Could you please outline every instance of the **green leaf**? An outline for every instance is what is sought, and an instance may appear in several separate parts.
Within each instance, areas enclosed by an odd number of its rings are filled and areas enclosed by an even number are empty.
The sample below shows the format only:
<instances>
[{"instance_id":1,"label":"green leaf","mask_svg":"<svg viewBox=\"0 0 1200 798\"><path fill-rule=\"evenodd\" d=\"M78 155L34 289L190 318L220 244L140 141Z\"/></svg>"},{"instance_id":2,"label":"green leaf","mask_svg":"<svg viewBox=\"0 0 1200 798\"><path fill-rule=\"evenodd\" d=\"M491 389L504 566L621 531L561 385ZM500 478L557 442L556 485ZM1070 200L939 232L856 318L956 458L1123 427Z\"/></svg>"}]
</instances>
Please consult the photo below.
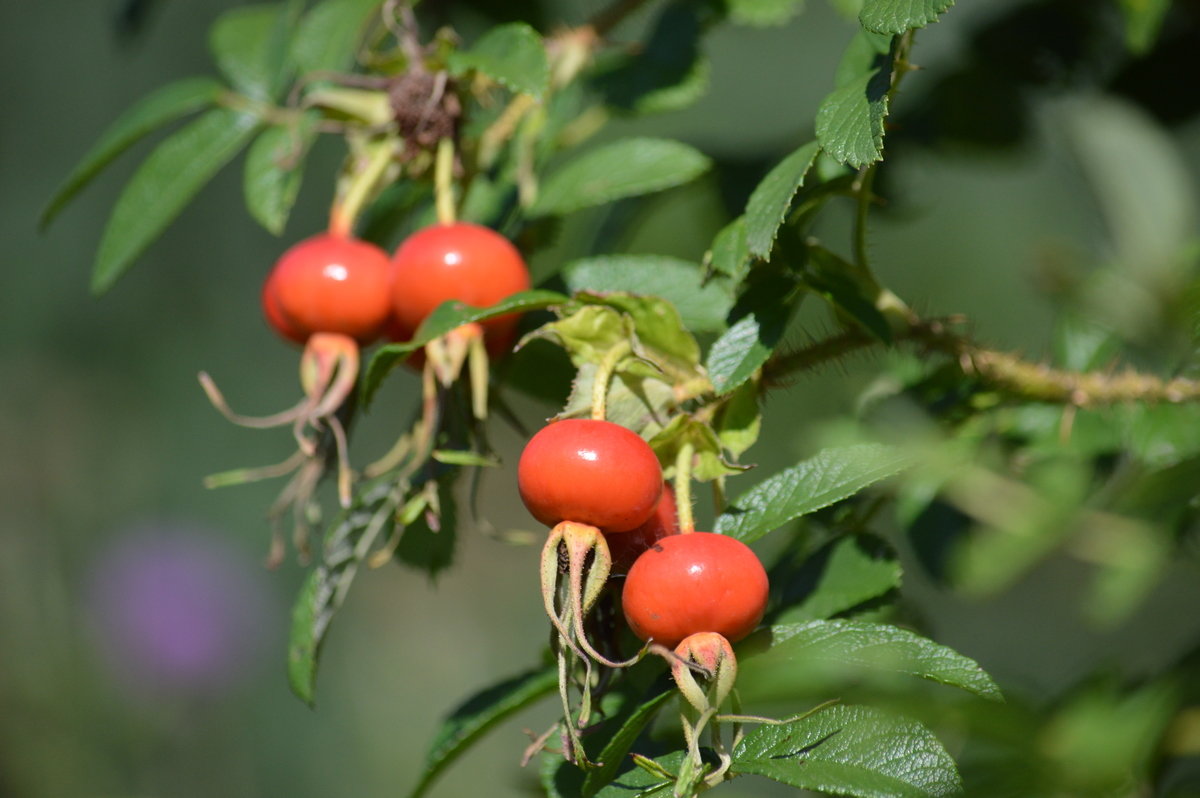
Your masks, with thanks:
<instances>
[{"instance_id":1,"label":"green leaf","mask_svg":"<svg viewBox=\"0 0 1200 798\"><path fill-rule=\"evenodd\" d=\"M706 367L715 390L720 394L728 393L749 380L767 360L780 342L796 301L794 286L790 278L776 275L765 275L749 287L731 312L732 324L713 344L708 353Z\"/></svg>"},{"instance_id":2,"label":"green leaf","mask_svg":"<svg viewBox=\"0 0 1200 798\"><path fill-rule=\"evenodd\" d=\"M487 688L474 695L454 710L439 730L427 755L425 769L415 787L408 794L409 798L416 798L424 794L439 774L497 723L553 693L557 686L557 669L544 668L526 672Z\"/></svg>"},{"instance_id":3,"label":"green leaf","mask_svg":"<svg viewBox=\"0 0 1200 798\"><path fill-rule=\"evenodd\" d=\"M595 798L651 798L651 796L669 796L674 785L672 781L664 779L659 773L652 772L639 766L635 765L619 776L611 783L597 793ZM684 760L685 752L674 752L652 760L661 769L673 774L678 772Z\"/></svg>"},{"instance_id":4,"label":"green leaf","mask_svg":"<svg viewBox=\"0 0 1200 798\"><path fill-rule=\"evenodd\" d=\"M810 142L796 150L775 167L757 186L748 201L745 214L746 236L750 253L761 258L766 258L770 253L778 230L796 192L803 184L805 176L812 165L819 149L817 142Z\"/></svg>"},{"instance_id":5,"label":"green leaf","mask_svg":"<svg viewBox=\"0 0 1200 798\"><path fill-rule=\"evenodd\" d=\"M606 420L635 431L642 436L654 436L661 428L661 421L671 416L680 404L671 385L659 379L650 379L625 372L614 375L609 385L606 403ZM567 402L558 417L581 417L589 415L592 407L592 391L598 366L593 363L585 363L578 367Z\"/></svg>"},{"instance_id":6,"label":"green leaf","mask_svg":"<svg viewBox=\"0 0 1200 798\"><path fill-rule=\"evenodd\" d=\"M862 545L871 539L858 535L848 535L836 539L808 557L800 573L790 578L784 588L784 603L788 606L776 620L780 625L829 618L900 587L903 568L893 554L881 554L878 545L872 551ZM811 589L797 601L790 600L786 592L789 585L811 583Z\"/></svg>"},{"instance_id":7,"label":"green leaf","mask_svg":"<svg viewBox=\"0 0 1200 798\"><path fill-rule=\"evenodd\" d=\"M880 70L860 77L843 87L836 89L823 100L818 110L816 122L816 133L822 149L838 161L858 168L881 159L884 130L883 121L887 113L890 76L886 71Z\"/></svg>"},{"instance_id":8,"label":"green leaf","mask_svg":"<svg viewBox=\"0 0 1200 798\"><path fill-rule=\"evenodd\" d=\"M721 443L734 457L738 457L752 446L757 440L761 429L762 415L758 401L760 386L757 380L751 380L744 383L729 395L729 399L721 406L714 422L714 428Z\"/></svg>"},{"instance_id":9,"label":"green leaf","mask_svg":"<svg viewBox=\"0 0 1200 798\"><path fill-rule=\"evenodd\" d=\"M798 14L804 8L804 0L726 0L726 6L730 20L736 24L758 27L778 26L785 24Z\"/></svg>"},{"instance_id":10,"label":"green leaf","mask_svg":"<svg viewBox=\"0 0 1200 798\"><path fill-rule=\"evenodd\" d=\"M628 138L600 146L565 164L546 179L530 212L534 216L562 214L588 207L605 204L620 199L659 191L687 183L707 171L711 164L710 159L694 148L677 141L648 138Z\"/></svg>"},{"instance_id":11,"label":"green leaf","mask_svg":"<svg viewBox=\"0 0 1200 798\"><path fill-rule=\"evenodd\" d=\"M109 219L98 252L92 275L92 290L98 294L106 292L215 173L238 153L258 128L259 120L254 116L225 109L214 109L165 139L142 164L123 190Z\"/></svg>"},{"instance_id":12,"label":"green leaf","mask_svg":"<svg viewBox=\"0 0 1200 798\"><path fill-rule=\"evenodd\" d=\"M257 100L270 101L281 82L280 74L284 66L284 61L287 20L284 8L279 4L246 6L231 9L220 16L211 28L209 45L220 71L238 91Z\"/></svg>"},{"instance_id":13,"label":"green leaf","mask_svg":"<svg viewBox=\"0 0 1200 798\"><path fill-rule=\"evenodd\" d=\"M725 317L732 304L732 297L720 286L715 284L701 285L702 271L698 265L673 257L646 255L610 255L577 260L563 268L563 277L571 292L586 290L596 292L624 292L661 297L674 305L685 326L695 331L714 331L723 329Z\"/></svg>"},{"instance_id":14,"label":"green leaf","mask_svg":"<svg viewBox=\"0 0 1200 798\"><path fill-rule=\"evenodd\" d=\"M208 77L182 79L157 90L138 101L115 121L81 160L56 192L42 213L39 224L43 229L49 225L62 209L112 161L146 135L175 120L215 104L223 89L220 83Z\"/></svg>"},{"instance_id":15,"label":"green leaf","mask_svg":"<svg viewBox=\"0 0 1200 798\"><path fill-rule=\"evenodd\" d=\"M320 654L330 623L341 605L373 540L391 530L399 494L391 484L384 483L368 490L353 509L343 512L327 530L323 541L321 559L309 574L294 605L288 649L288 679L293 692L310 706L314 703L316 678ZM373 533L363 538L368 529Z\"/></svg>"},{"instance_id":16,"label":"green leaf","mask_svg":"<svg viewBox=\"0 0 1200 798\"><path fill-rule=\"evenodd\" d=\"M447 301L434 310L425 320L411 341L383 346L377 350L368 364L361 382L362 400L364 407L368 405L387 373L414 351L422 347L431 340L469 322L480 321L496 316L544 309L567 302L568 297L553 291L533 290L515 294L488 308L475 308L456 301Z\"/></svg>"},{"instance_id":17,"label":"green leaf","mask_svg":"<svg viewBox=\"0 0 1200 798\"><path fill-rule=\"evenodd\" d=\"M301 74L317 72L340 72L349 70L354 66L358 50L369 26L375 19L383 0L325 0L310 9L305 15L292 43L291 58Z\"/></svg>"},{"instance_id":18,"label":"green leaf","mask_svg":"<svg viewBox=\"0 0 1200 798\"><path fill-rule=\"evenodd\" d=\"M468 50L454 52L447 61L453 74L460 75L471 69L484 74L515 92L525 93L539 99L549 86L550 69L542 39L534 29L525 23L514 22L492 28Z\"/></svg>"},{"instance_id":19,"label":"green leaf","mask_svg":"<svg viewBox=\"0 0 1200 798\"><path fill-rule=\"evenodd\" d=\"M912 458L897 448L878 444L859 444L825 449L813 457L774 475L740 496L716 521L715 531L732 536L744 542L754 541L794 519L838 502L883 479L895 475L912 464Z\"/></svg>"},{"instance_id":20,"label":"green leaf","mask_svg":"<svg viewBox=\"0 0 1200 798\"><path fill-rule=\"evenodd\" d=\"M584 798L592 798L606 785L612 782L630 749L640 734L650 723L662 707L678 694L674 690L667 690L640 704L627 716L619 729L614 732L595 760L600 763L598 767L588 771L584 779L581 793Z\"/></svg>"},{"instance_id":21,"label":"green leaf","mask_svg":"<svg viewBox=\"0 0 1200 798\"><path fill-rule=\"evenodd\" d=\"M1002 700L1002 694L994 682L975 661L929 639L895 626L850 620L814 620L803 623L774 625L742 643L739 659L739 685L746 685L746 700L804 695L866 681L888 680L897 676L918 678L961 689L990 700Z\"/></svg>"},{"instance_id":22,"label":"green leaf","mask_svg":"<svg viewBox=\"0 0 1200 798\"><path fill-rule=\"evenodd\" d=\"M954 0L864 0L859 16L859 21L864 28L871 32L897 35L913 29L921 28L937 20L939 16L954 4Z\"/></svg>"},{"instance_id":23,"label":"green leaf","mask_svg":"<svg viewBox=\"0 0 1200 798\"><path fill-rule=\"evenodd\" d=\"M739 216L720 231L714 239L711 249L706 253L704 265L715 273L729 278L737 284L744 279L750 264L750 254L748 244L745 217Z\"/></svg>"},{"instance_id":24,"label":"green leaf","mask_svg":"<svg viewBox=\"0 0 1200 798\"><path fill-rule=\"evenodd\" d=\"M737 773L758 775L802 789L857 798L933 798L960 794L963 787L953 761L933 734L917 722L895 718L879 710L864 706L835 705L787 724L764 725L748 734L734 750L733 770Z\"/></svg>"},{"instance_id":25,"label":"green leaf","mask_svg":"<svg viewBox=\"0 0 1200 798\"><path fill-rule=\"evenodd\" d=\"M305 113L295 126L275 126L261 133L248 150L245 165L243 190L247 207L251 215L266 229L274 235L281 235L298 194L303 174L303 167L308 151L316 137L319 117L316 113Z\"/></svg>"}]
</instances>

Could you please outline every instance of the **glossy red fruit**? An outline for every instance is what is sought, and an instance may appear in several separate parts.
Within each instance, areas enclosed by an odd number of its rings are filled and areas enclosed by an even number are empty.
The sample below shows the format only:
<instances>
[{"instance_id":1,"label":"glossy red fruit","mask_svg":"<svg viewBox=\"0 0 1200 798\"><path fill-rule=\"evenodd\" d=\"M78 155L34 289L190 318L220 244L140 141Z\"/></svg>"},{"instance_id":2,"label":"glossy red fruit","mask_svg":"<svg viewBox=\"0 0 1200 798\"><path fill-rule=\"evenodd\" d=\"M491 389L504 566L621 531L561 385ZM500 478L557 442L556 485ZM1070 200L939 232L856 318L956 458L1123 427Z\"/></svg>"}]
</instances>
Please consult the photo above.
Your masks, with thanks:
<instances>
[{"instance_id":1,"label":"glossy red fruit","mask_svg":"<svg viewBox=\"0 0 1200 798\"><path fill-rule=\"evenodd\" d=\"M612 559L612 571L619 573L627 572L640 555L665 536L679 534L679 525L674 491L670 483L664 483L662 493L654 511L648 520L638 527L628 532L611 536L607 541Z\"/></svg>"},{"instance_id":2,"label":"glossy red fruit","mask_svg":"<svg viewBox=\"0 0 1200 798\"><path fill-rule=\"evenodd\" d=\"M567 419L551 423L533 436L525 447L518 465L519 492L527 508L537 520L551 527L564 520L595 526L607 533L626 532L643 524L655 510L662 490L662 473L656 454L642 438L624 426L601 420Z\"/></svg>"},{"instance_id":3,"label":"glossy red fruit","mask_svg":"<svg viewBox=\"0 0 1200 798\"><path fill-rule=\"evenodd\" d=\"M302 341L316 332L337 333L354 338L360 343L369 343L381 334L390 314L390 261L382 249L361 240L325 233L301 241L285 252L275 265L264 287L263 307L268 320L284 337Z\"/></svg>"},{"instance_id":4,"label":"glossy red fruit","mask_svg":"<svg viewBox=\"0 0 1200 798\"><path fill-rule=\"evenodd\" d=\"M282 337L299 344L304 344L308 336L297 328L287 319L279 305L277 293L277 285L278 281L276 271L272 270L264 283L260 298L263 314L269 325Z\"/></svg>"},{"instance_id":5,"label":"glossy red fruit","mask_svg":"<svg viewBox=\"0 0 1200 798\"><path fill-rule=\"evenodd\" d=\"M443 302L456 299L474 307L487 307L530 287L528 268L519 252L505 237L487 227L460 222L455 224L430 226L410 235L398 248L392 260L392 321L388 333L393 340L408 341L426 317ZM519 315L511 314L483 322L488 352L495 356L511 348Z\"/></svg>"},{"instance_id":6,"label":"glossy red fruit","mask_svg":"<svg viewBox=\"0 0 1200 798\"><path fill-rule=\"evenodd\" d=\"M717 632L732 642L743 638L757 626L765 610L768 594L768 579L764 568L752 550L734 538L714 533L696 532L665 537L641 555L630 569L623 588L623 610L630 627L638 637L673 647L689 635L701 632Z\"/></svg>"}]
</instances>

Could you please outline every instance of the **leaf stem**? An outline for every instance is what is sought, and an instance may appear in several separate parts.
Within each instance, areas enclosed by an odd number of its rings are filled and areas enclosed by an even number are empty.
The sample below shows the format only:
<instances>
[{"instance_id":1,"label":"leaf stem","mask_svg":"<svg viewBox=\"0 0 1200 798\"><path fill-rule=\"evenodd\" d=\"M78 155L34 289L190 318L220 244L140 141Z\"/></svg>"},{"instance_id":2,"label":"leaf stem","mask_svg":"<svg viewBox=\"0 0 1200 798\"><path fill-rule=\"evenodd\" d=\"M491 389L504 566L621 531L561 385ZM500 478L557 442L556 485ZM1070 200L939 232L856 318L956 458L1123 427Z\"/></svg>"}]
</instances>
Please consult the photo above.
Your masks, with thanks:
<instances>
[{"instance_id":1,"label":"leaf stem","mask_svg":"<svg viewBox=\"0 0 1200 798\"><path fill-rule=\"evenodd\" d=\"M331 234L344 237L352 234L357 219L365 206L379 188L393 160L395 145L394 139L384 138L365 144L363 153L356 155L352 172L346 179L341 191L331 210L329 229Z\"/></svg>"},{"instance_id":2,"label":"leaf stem","mask_svg":"<svg viewBox=\"0 0 1200 798\"><path fill-rule=\"evenodd\" d=\"M453 184L454 144L451 138L444 138L439 141L436 153L435 170L435 203L438 222L443 225L453 225L456 220L455 200Z\"/></svg>"},{"instance_id":3,"label":"leaf stem","mask_svg":"<svg viewBox=\"0 0 1200 798\"><path fill-rule=\"evenodd\" d=\"M631 343L626 340L619 343L607 352L598 367L593 380L591 417L595 420L606 420L606 406L608 387L619 362L632 351Z\"/></svg>"},{"instance_id":4,"label":"leaf stem","mask_svg":"<svg viewBox=\"0 0 1200 798\"><path fill-rule=\"evenodd\" d=\"M679 524L681 534L695 533L695 525L691 492L691 481L692 463L695 451L694 445L690 440L682 444L677 455L674 483Z\"/></svg>"}]
</instances>

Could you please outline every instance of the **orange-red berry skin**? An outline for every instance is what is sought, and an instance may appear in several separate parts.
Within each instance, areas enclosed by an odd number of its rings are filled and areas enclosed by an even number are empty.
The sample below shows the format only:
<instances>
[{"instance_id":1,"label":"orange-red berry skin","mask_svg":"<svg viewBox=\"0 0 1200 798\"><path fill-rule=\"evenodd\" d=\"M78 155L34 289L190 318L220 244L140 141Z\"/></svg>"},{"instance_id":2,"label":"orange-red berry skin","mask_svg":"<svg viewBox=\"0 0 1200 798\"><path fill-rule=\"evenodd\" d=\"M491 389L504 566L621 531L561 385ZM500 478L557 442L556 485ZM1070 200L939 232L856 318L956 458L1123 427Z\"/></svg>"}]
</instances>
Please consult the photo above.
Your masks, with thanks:
<instances>
[{"instance_id":1,"label":"orange-red berry skin","mask_svg":"<svg viewBox=\"0 0 1200 798\"><path fill-rule=\"evenodd\" d=\"M532 515L540 522L551 527L564 520L595 526L605 533L627 532L643 524L654 512L662 490L662 471L656 455L642 438L627 428L607 421L586 419L566 419L550 423L532 437L523 451L518 466L518 487L522 499Z\"/></svg>"},{"instance_id":2,"label":"orange-red berry skin","mask_svg":"<svg viewBox=\"0 0 1200 798\"><path fill-rule=\"evenodd\" d=\"M638 527L628 532L611 536L607 541L612 559L612 570L617 573L626 573L640 555L663 537L678 534L679 526L676 501L674 491L670 483L664 483L662 494L651 517Z\"/></svg>"},{"instance_id":3,"label":"orange-red berry skin","mask_svg":"<svg viewBox=\"0 0 1200 798\"><path fill-rule=\"evenodd\" d=\"M635 635L644 640L650 639L672 648L689 635L700 632L716 632L733 642L745 637L757 626L765 611L768 595L768 579L764 568L752 550L736 539L715 533L697 532L664 537L641 555L630 569L623 587L622 600L624 615Z\"/></svg>"},{"instance_id":4,"label":"orange-red berry skin","mask_svg":"<svg viewBox=\"0 0 1200 798\"><path fill-rule=\"evenodd\" d=\"M480 225L459 222L452 224L438 224L418 230L402 242L392 258L392 320L387 334L394 340L409 340L426 317L446 300L457 300L473 307L489 307L513 294L529 289L531 283L527 266L519 251L501 234ZM494 355L511 347L519 315L511 314L482 322L489 351Z\"/></svg>"},{"instance_id":5,"label":"orange-red berry skin","mask_svg":"<svg viewBox=\"0 0 1200 798\"><path fill-rule=\"evenodd\" d=\"M378 337L387 322L390 311L390 262L386 252L372 244L357 239L325 233L303 240L286 251L277 262L268 279L265 293L274 295L275 309L295 336L277 328L285 337L308 336L316 332L339 333L366 344ZM270 321L272 312L264 300L264 307Z\"/></svg>"}]
</instances>

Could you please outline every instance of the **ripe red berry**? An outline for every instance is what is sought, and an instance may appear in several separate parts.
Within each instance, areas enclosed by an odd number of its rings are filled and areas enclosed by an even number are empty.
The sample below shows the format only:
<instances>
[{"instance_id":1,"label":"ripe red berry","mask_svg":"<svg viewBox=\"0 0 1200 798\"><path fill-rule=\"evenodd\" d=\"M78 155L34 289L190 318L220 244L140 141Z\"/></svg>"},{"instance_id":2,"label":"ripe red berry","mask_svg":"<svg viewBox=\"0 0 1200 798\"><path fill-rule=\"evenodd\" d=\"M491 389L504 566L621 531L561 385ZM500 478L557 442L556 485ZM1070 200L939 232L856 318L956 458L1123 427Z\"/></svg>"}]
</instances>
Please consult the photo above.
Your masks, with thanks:
<instances>
[{"instance_id":1,"label":"ripe red berry","mask_svg":"<svg viewBox=\"0 0 1200 798\"><path fill-rule=\"evenodd\" d=\"M750 633L762 618L767 603L768 581L764 568L751 549L736 539L720 534L696 532L665 537L640 556L628 573L623 590L624 615L637 637L673 647L689 635L701 632L717 632L732 642Z\"/></svg>"},{"instance_id":2,"label":"ripe red berry","mask_svg":"<svg viewBox=\"0 0 1200 798\"><path fill-rule=\"evenodd\" d=\"M664 537L680 533L674 491L670 483L664 483L661 496L651 517L637 528L625 533L610 536L607 540L611 557L613 571L619 573L626 572L642 553Z\"/></svg>"},{"instance_id":3,"label":"ripe red berry","mask_svg":"<svg viewBox=\"0 0 1200 798\"><path fill-rule=\"evenodd\" d=\"M289 339L301 341L316 332L339 333L366 344L378 337L387 321L390 310L389 296L390 266L387 254L378 247L360 240L326 233L305 239L287 250L276 263L264 286L263 307L268 320L280 334Z\"/></svg>"},{"instance_id":4,"label":"ripe red berry","mask_svg":"<svg viewBox=\"0 0 1200 798\"><path fill-rule=\"evenodd\" d=\"M531 286L528 268L519 252L505 237L487 227L462 222L453 224L429 226L411 235L398 248L393 258L392 277L392 324L388 335L395 340L408 341L426 317L443 302L456 299L474 307L488 307ZM496 355L510 348L519 316L513 313L483 322L489 352Z\"/></svg>"},{"instance_id":5,"label":"ripe red berry","mask_svg":"<svg viewBox=\"0 0 1200 798\"><path fill-rule=\"evenodd\" d=\"M522 453L518 467L518 484L521 497L532 515L548 527L565 520L595 526L606 532L626 532L644 523L654 511L662 491L662 473L656 454L641 437L623 426L602 420L566 419L549 424L532 437Z\"/></svg>"},{"instance_id":6,"label":"ripe red berry","mask_svg":"<svg viewBox=\"0 0 1200 798\"><path fill-rule=\"evenodd\" d=\"M268 323L280 336L299 344L305 344L307 336L298 329L285 317L279 303L277 293L278 273L273 269L264 283L260 298L263 314Z\"/></svg>"}]
</instances>

